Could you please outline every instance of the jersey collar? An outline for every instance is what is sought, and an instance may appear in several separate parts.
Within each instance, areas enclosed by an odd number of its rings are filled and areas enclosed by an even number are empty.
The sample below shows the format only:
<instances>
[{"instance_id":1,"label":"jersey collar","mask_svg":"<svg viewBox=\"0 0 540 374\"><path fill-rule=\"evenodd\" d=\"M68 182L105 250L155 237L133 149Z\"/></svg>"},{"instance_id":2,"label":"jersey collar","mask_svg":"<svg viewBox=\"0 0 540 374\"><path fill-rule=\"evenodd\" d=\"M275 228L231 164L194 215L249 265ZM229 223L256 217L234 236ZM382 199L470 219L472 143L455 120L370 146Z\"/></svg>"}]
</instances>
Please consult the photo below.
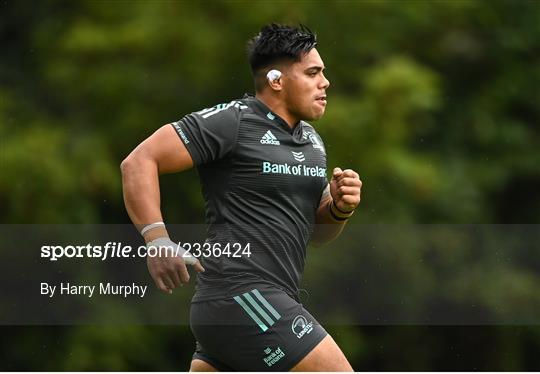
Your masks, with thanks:
<instances>
[{"instance_id":1,"label":"jersey collar","mask_svg":"<svg viewBox=\"0 0 540 374\"><path fill-rule=\"evenodd\" d=\"M247 100L251 105L252 109L258 114L263 117L267 119L274 124L282 128L289 133L292 134L294 129L290 127L286 121L278 115L272 111L261 101L251 94L246 93L243 98ZM298 124L294 127L294 128L298 127Z\"/></svg>"}]
</instances>

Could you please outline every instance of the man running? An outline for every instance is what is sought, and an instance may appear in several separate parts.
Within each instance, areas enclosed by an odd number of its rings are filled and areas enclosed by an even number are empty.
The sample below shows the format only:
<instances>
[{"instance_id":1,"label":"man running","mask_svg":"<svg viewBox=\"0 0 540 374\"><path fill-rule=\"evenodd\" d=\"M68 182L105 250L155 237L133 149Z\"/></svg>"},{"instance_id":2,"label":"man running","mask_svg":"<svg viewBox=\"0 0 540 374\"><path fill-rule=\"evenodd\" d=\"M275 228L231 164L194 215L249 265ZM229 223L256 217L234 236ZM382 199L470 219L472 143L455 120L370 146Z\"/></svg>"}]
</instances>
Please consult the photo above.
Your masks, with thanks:
<instances>
[{"instance_id":1,"label":"man running","mask_svg":"<svg viewBox=\"0 0 540 374\"><path fill-rule=\"evenodd\" d=\"M190 280L186 264L192 265L198 273L196 292L191 302L190 325L197 342L190 371L352 371L351 366L333 339L299 301L298 292L305 261L308 241L323 242L336 238L360 201L361 182L356 171L334 168L329 184L326 177L326 156L323 142L313 127L305 121L317 120L323 115L327 104L326 93L329 83L323 73L325 66L316 48L316 37L308 28L272 24L264 27L248 44L248 55L254 79L256 94L187 115L179 121L163 126L136 148L122 163L124 198L128 213L149 246L174 246L167 233L160 210L159 175L197 167L206 204L206 220L208 227L207 249L219 245L220 251L210 256L198 256L203 264L190 255L147 257L149 271L159 289L168 293Z\"/></svg>"}]
</instances>

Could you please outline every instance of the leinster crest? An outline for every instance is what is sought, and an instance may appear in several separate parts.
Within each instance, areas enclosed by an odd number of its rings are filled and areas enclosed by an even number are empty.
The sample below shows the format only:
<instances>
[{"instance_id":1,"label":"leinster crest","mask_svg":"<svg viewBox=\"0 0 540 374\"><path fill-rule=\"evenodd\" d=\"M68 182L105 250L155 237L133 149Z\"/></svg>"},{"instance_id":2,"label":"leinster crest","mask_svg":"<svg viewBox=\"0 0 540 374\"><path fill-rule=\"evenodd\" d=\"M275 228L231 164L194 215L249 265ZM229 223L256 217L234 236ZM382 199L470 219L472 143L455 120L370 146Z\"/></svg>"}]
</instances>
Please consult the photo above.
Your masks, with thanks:
<instances>
[{"instance_id":1,"label":"leinster crest","mask_svg":"<svg viewBox=\"0 0 540 374\"><path fill-rule=\"evenodd\" d=\"M312 143L314 148L317 149L321 150L323 153L325 152L324 147L318 136L313 133L309 134L309 139Z\"/></svg>"}]
</instances>

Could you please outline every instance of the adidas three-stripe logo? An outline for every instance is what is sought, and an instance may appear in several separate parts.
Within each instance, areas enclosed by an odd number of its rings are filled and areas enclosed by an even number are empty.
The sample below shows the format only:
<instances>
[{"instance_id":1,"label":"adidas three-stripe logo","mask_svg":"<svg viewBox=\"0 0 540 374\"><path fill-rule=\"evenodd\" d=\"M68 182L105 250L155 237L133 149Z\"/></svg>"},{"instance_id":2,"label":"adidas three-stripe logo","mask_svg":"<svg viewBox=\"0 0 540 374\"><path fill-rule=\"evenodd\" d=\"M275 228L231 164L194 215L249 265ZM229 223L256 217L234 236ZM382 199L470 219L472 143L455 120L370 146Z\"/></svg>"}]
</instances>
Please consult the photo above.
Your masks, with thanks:
<instances>
[{"instance_id":1,"label":"adidas three-stripe logo","mask_svg":"<svg viewBox=\"0 0 540 374\"><path fill-rule=\"evenodd\" d=\"M274 135L269 129L263 136L260 140L261 145L262 144L265 144L280 145L280 143Z\"/></svg>"},{"instance_id":2,"label":"adidas three-stripe logo","mask_svg":"<svg viewBox=\"0 0 540 374\"><path fill-rule=\"evenodd\" d=\"M282 317L263 296L257 289L253 290L245 293L240 296L234 296L234 300L236 301L261 329L264 332L277 321Z\"/></svg>"}]
</instances>

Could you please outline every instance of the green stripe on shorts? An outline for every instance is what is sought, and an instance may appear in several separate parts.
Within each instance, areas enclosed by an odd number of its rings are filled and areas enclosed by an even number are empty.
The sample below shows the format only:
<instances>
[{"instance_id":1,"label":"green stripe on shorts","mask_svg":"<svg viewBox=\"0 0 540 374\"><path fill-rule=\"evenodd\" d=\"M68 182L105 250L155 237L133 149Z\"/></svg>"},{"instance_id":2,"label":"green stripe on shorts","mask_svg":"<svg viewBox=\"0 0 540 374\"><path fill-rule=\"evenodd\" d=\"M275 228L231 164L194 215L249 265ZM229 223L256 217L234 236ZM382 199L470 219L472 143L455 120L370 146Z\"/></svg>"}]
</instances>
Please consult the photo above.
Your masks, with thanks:
<instances>
[{"instance_id":1,"label":"green stripe on shorts","mask_svg":"<svg viewBox=\"0 0 540 374\"><path fill-rule=\"evenodd\" d=\"M242 307L247 313L259 326L262 330L263 332L267 330L268 328L260 319L248 305L238 296L234 296L234 300L239 304L242 306Z\"/></svg>"},{"instance_id":2,"label":"green stripe on shorts","mask_svg":"<svg viewBox=\"0 0 540 374\"><path fill-rule=\"evenodd\" d=\"M274 322L271 318L259 305L253 298L249 293L244 293L243 295L248 301L257 311L268 323L271 327L274 323Z\"/></svg>"},{"instance_id":3,"label":"green stripe on shorts","mask_svg":"<svg viewBox=\"0 0 540 374\"><path fill-rule=\"evenodd\" d=\"M257 289L255 289L251 291L257 298L272 314L276 319L277 320L278 320L282 317L262 295Z\"/></svg>"}]
</instances>

